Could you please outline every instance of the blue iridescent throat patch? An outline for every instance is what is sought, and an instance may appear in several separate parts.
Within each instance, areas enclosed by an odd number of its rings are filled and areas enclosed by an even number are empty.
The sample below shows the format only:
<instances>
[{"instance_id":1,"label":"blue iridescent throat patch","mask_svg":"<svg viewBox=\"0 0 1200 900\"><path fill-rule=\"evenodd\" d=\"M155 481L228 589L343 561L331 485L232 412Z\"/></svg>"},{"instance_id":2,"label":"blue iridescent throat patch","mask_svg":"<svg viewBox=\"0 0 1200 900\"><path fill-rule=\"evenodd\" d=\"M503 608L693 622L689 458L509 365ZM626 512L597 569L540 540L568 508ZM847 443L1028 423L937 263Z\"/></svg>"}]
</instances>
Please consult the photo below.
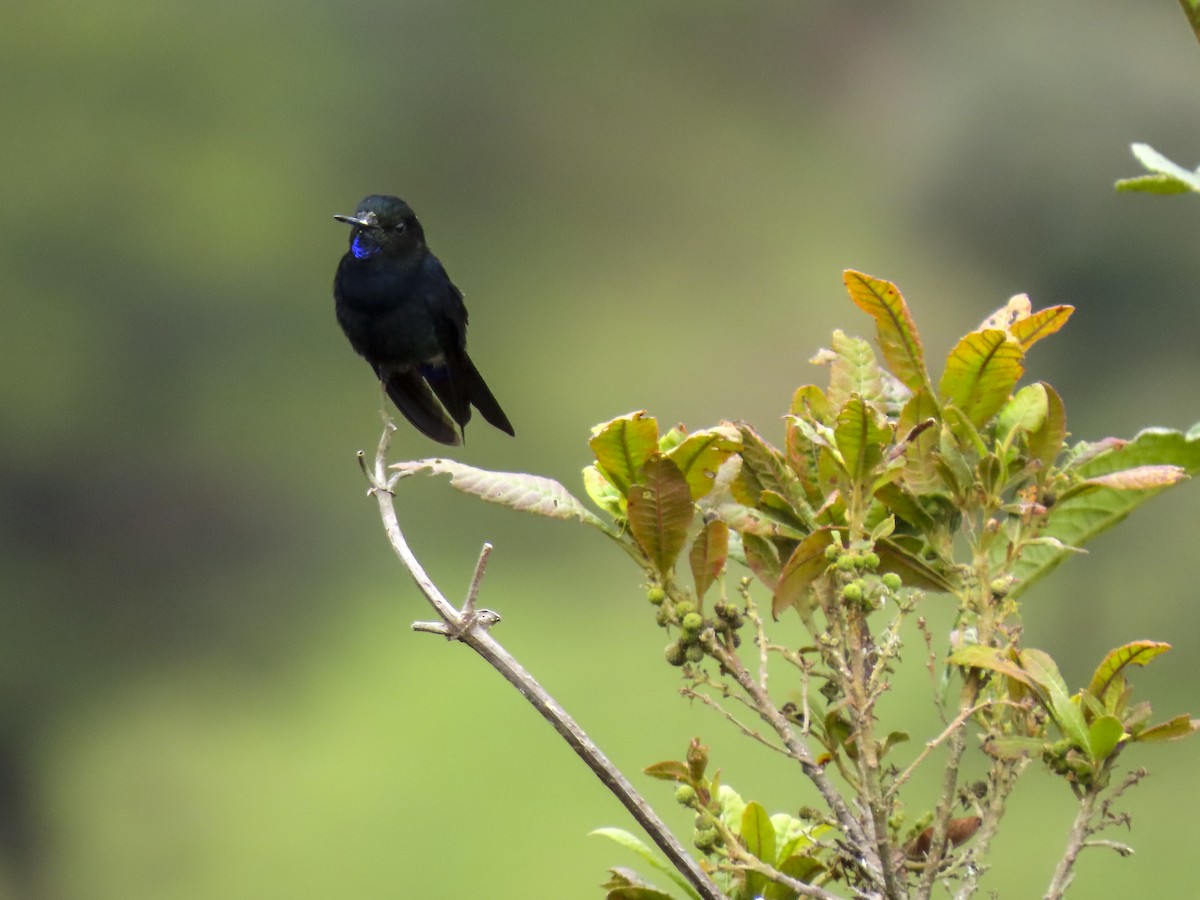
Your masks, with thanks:
<instances>
[{"instance_id":1,"label":"blue iridescent throat patch","mask_svg":"<svg viewBox=\"0 0 1200 900\"><path fill-rule=\"evenodd\" d=\"M363 234L356 234L353 239L351 250L355 258L360 259L368 258L378 253L380 248L376 243L364 240Z\"/></svg>"}]
</instances>

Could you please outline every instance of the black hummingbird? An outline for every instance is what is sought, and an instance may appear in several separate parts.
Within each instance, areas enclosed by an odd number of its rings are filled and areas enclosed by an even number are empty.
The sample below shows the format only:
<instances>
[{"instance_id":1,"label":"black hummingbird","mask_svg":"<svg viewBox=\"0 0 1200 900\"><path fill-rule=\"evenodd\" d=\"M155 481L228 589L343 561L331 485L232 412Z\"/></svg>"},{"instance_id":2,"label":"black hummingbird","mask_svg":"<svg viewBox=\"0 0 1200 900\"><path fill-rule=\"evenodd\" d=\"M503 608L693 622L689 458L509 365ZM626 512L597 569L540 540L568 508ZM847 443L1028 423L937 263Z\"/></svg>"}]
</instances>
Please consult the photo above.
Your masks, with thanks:
<instances>
[{"instance_id":1,"label":"black hummingbird","mask_svg":"<svg viewBox=\"0 0 1200 900\"><path fill-rule=\"evenodd\" d=\"M495 427L513 436L513 427L466 352L467 311L461 294L425 242L423 229L410 207L398 197L373 194L361 200L354 215L334 215L336 220L352 225L349 251L342 257L335 276L334 291L337 319L353 348L366 359L399 411L423 434L444 444L459 444L459 434L471 417L472 404Z\"/></svg>"}]
</instances>

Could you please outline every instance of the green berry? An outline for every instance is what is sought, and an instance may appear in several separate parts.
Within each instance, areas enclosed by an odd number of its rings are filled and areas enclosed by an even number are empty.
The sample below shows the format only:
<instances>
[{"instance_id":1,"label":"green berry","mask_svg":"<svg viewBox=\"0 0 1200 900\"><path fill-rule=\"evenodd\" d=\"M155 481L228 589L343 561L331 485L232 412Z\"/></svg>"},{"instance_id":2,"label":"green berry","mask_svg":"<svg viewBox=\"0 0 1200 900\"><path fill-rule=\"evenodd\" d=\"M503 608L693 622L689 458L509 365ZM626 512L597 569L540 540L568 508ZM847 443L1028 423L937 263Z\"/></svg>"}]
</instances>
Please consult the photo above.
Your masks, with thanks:
<instances>
[{"instance_id":1,"label":"green berry","mask_svg":"<svg viewBox=\"0 0 1200 900\"><path fill-rule=\"evenodd\" d=\"M699 829L694 833L693 840L696 847L702 852L706 853L715 849L720 844L720 834L716 828L707 828L705 829Z\"/></svg>"},{"instance_id":2,"label":"green berry","mask_svg":"<svg viewBox=\"0 0 1200 900\"><path fill-rule=\"evenodd\" d=\"M866 568L873 571L878 568L880 561L879 555L872 551L868 551L861 559Z\"/></svg>"},{"instance_id":3,"label":"green berry","mask_svg":"<svg viewBox=\"0 0 1200 900\"><path fill-rule=\"evenodd\" d=\"M825 548L824 553L825 559L831 562L837 559L842 550L841 546L837 543L830 543Z\"/></svg>"},{"instance_id":4,"label":"green berry","mask_svg":"<svg viewBox=\"0 0 1200 900\"><path fill-rule=\"evenodd\" d=\"M697 797L697 793L693 787L687 784L680 784L676 789L674 797L679 804L685 806L690 806L696 802Z\"/></svg>"},{"instance_id":5,"label":"green berry","mask_svg":"<svg viewBox=\"0 0 1200 900\"><path fill-rule=\"evenodd\" d=\"M685 657L688 662L697 663L701 662L704 658L705 652L703 647L698 644L691 644L685 648Z\"/></svg>"},{"instance_id":6,"label":"green berry","mask_svg":"<svg viewBox=\"0 0 1200 900\"><path fill-rule=\"evenodd\" d=\"M696 608L694 604L688 601L683 601L675 605L674 610L676 616L681 620L689 614L695 612Z\"/></svg>"},{"instance_id":7,"label":"green berry","mask_svg":"<svg viewBox=\"0 0 1200 900\"><path fill-rule=\"evenodd\" d=\"M849 602L855 603L860 602L863 598L863 590L861 584L856 581L844 586L841 593L842 598Z\"/></svg>"},{"instance_id":8,"label":"green berry","mask_svg":"<svg viewBox=\"0 0 1200 900\"><path fill-rule=\"evenodd\" d=\"M680 642L676 641L668 645L665 649L665 658L669 665L677 667L682 666L686 660L686 650Z\"/></svg>"},{"instance_id":9,"label":"green berry","mask_svg":"<svg viewBox=\"0 0 1200 900\"><path fill-rule=\"evenodd\" d=\"M699 613L691 612L682 617L681 622L681 628L685 631L693 633L697 633L703 628L704 622L703 618Z\"/></svg>"},{"instance_id":10,"label":"green berry","mask_svg":"<svg viewBox=\"0 0 1200 900\"><path fill-rule=\"evenodd\" d=\"M666 597L665 591L661 587L655 586L647 589L647 598L650 603L654 605L661 605Z\"/></svg>"},{"instance_id":11,"label":"green berry","mask_svg":"<svg viewBox=\"0 0 1200 900\"><path fill-rule=\"evenodd\" d=\"M893 572L883 573L881 580L885 587L892 591L900 590L903 583L901 577L897 574Z\"/></svg>"},{"instance_id":12,"label":"green berry","mask_svg":"<svg viewBox=\"0 0 1200 900\"><path fill-rule=\"evenodd\" d=\"M839 570L847 572L853 571L857 566L858 556L848 553L843 553L836 558L836 566Z\"/></svg>"}]
</instances>

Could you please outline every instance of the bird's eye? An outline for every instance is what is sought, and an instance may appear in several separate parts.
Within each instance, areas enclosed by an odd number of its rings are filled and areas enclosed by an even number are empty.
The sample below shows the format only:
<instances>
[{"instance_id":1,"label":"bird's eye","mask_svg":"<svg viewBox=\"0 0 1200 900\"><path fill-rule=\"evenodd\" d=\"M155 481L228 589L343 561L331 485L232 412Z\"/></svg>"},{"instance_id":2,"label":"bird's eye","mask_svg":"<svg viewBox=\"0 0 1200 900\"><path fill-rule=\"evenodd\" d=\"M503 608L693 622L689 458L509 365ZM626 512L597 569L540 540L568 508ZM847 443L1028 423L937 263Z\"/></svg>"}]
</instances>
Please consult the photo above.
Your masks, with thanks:
<instances>
[{"instance_id":1,"label":"bird's eye","mask_svg":"<svg viewBox=\"0 0 1200 900\"><path fill-rule=\"evenodd\" d=\"M393 230L397 233L404 233L407 227L405 222L402 221L394 226Z\"/></svg>"}]
</instances>

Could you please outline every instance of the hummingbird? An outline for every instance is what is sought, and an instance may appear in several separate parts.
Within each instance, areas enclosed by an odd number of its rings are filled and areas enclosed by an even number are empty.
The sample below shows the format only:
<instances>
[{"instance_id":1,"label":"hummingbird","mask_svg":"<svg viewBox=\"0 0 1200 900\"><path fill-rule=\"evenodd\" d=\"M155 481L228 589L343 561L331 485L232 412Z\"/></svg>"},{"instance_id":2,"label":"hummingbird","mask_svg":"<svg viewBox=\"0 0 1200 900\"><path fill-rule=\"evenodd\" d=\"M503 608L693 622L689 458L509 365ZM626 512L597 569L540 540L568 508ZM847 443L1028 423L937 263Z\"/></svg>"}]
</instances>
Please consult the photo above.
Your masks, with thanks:
<instances>
[{"instance_id":1,"label":"hummingbird","mask_svg":"<svg viewBox=\"0 0 1200 900\"><path fill-rule=\"evenodd\" d=\"M369 195L359 203L353 215L334 215L335 219L351 226L349 249L341 259L334 280L336 318L354 350L367 361L398 410L424 435L447 446L459 443L474 406L488 423L513 436L513 427L466 351L467 311L461 294L427 244L422 226L406 201L392 195Z\"/></svg>"}]
</instances>

